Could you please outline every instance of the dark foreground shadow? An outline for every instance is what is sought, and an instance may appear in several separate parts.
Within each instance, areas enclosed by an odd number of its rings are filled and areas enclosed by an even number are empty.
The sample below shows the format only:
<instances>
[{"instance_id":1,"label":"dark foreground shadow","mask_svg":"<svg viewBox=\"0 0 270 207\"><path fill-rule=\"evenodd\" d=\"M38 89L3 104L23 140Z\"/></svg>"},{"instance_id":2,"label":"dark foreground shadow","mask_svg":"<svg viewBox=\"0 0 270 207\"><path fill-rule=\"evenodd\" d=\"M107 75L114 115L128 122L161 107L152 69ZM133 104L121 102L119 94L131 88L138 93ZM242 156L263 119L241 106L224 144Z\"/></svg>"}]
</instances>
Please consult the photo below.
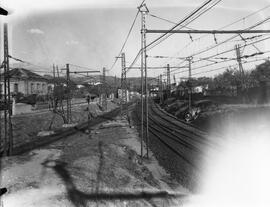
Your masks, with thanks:
<instances>
[{"instance_id":1,"label":"dark foreground shadow","mask_svg":"<svg viewBox=\"0 0 270 207\"><path fill-rule=\"evenodd\" d=\"M120 193L118 192L115 193L111 192L104 192L86 193L81 191L77 189L71 177L66 168L67 164L67 163L61 161L49 160L48 160L43 163L42 163L45 167L55 169L53 170L57 173L64 183L66 187L68 197L71 202L76 206L82 207L86 207L88 201L103 201L126 200L136 200L140 199L149 200L155 198L167 199L170 198L183 198L187 196L183 194L171 194L165 191L153 192L146 192L144 191L131 193L127 192ZM94 185L93 188L94 190Z\"/></svg>"}]
</instances>

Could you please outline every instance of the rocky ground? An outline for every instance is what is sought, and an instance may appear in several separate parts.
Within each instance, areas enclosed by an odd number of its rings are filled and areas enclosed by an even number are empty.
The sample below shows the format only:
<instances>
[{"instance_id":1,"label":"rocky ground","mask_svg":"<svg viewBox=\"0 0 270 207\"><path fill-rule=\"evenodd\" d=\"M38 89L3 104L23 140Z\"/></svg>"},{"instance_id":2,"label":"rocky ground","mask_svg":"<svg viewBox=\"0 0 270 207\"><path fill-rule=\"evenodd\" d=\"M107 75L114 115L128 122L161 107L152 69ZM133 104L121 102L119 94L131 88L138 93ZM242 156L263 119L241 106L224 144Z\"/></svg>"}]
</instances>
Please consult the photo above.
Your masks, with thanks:
<instances>
[{"instance_id":1,"label":"rocky ground","mask_svg":"<svg viewBox=\"0 0 270 207\"><path fill-rule=\"evenodd\" d=\"M2 197L2 203L4 207L15 206L26 206L30 207L37 206L41 207L44 206L111 206L182 206L185 198L190 192L181 186L177 181L173 180L169 174L159 165L154 155L150 152L150 160L144 160L141 165L140 152L140 144L138 135L135 129L131 128L127 120L118 117L114 120L110 120L92 129L90 134L79 132L78 134L70 136L41 149L37 149L21 156L16 156L2 159L2 169L1 173L2 180L1 185L8 188L7 194Z\"/></svg>"}]
</instances>

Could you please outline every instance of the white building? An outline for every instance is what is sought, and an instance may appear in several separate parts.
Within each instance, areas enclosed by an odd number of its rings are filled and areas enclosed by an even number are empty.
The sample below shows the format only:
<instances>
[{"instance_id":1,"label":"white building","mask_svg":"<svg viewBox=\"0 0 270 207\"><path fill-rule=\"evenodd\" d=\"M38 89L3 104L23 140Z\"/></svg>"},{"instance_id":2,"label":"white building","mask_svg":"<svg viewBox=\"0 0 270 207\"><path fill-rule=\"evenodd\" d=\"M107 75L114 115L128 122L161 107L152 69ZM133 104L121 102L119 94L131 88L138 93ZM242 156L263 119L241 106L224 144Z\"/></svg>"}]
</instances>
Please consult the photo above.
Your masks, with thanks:
<instances>
[{"instance_id":1,"label":"white building","mask_svg":"<svg viewBox=\"0 0 270 207\"><path fill-rule=\"evenodd\" d=\"M37 74L32 72L29 70L22 68L17 68L10 70L10 89L11 93L21 93L25 95L37 94L38 95L46 95L48 91L48 83L47 79ZM1 84L1 88L2 94L4 91L4 86L3 75L1 75L0 86Z\"/></svg>"}]
</instances>

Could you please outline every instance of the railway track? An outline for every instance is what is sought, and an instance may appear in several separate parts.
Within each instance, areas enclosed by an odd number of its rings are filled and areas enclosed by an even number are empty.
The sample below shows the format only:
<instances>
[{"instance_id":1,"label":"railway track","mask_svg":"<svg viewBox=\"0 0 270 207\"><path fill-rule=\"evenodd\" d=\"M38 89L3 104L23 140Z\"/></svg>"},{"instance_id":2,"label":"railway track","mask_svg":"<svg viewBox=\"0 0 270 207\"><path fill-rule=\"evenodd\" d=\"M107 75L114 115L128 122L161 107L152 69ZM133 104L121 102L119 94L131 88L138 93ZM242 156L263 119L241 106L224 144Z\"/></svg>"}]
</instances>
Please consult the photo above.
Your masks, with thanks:
<instances>
[{"instance_id":1,"label":"railway track","mask_svg":"<svg viewBox=\"0 0 270 207\"><path fill-rule=\"evenodd\" d=\"M209 139L210 135L209 133L204 131L193 125L185 122L173 116L162 109L156 103L152 102L149 111L150 111L149 115L149 119L151 120L162 128L167 131L168 131L169 128L169 133L173 133L179 139L184 141L186 140L191 144L192 144L194 148L195 148L199 147L196 145L202 145L198 148L205 146L210 147L216 147L216 143L211 139ZM214 136L219 137L221 136L216 134L217 135Z\"/></svg>"},{"instance_id":2,"label":"railway track","mask_svg":"<svg viewBox=\"0 0 270 207\"><path fill-rule=\"evenodd\" d=\"M207 137L207 133L191 125L181 121L163 111L156 103L150 102L149 107L149 129L150 133L152 133L165 144L179 155L179 151L181 154L181 150L173 150L178 147L175 145L180 145L185 148L199 153L203 153L202 147L212 145ZM142 118L137 114L140 114L140 107L137 106L136 111L137 119L138 121ZM168 142L172 142L172 144L168 144Z\"/></svg>"},{"instance_id":3,"label":"railway track","mask_svg":"<svg viewBox=\"0 0 270 207\"><path fill-rule=\"evenodd\" d=\"M159 106L152 101L149 101L149 130L150 148L156 155L160 156L160 160L172 170L176 170L175 174L180 174L186 171L183 176L184 178L189 180L194 179L193 175L201 172L201 162L207 155L207 148L211 148L215 146L208 137L208 133L199 129L176 118L162 110ZM134 115L137 122L140 122L141 107L137 104ZM144 128L146 128L145 121L144 122ZM154 145L160 145L157 147Z\"/></svg>"}]
</instances>

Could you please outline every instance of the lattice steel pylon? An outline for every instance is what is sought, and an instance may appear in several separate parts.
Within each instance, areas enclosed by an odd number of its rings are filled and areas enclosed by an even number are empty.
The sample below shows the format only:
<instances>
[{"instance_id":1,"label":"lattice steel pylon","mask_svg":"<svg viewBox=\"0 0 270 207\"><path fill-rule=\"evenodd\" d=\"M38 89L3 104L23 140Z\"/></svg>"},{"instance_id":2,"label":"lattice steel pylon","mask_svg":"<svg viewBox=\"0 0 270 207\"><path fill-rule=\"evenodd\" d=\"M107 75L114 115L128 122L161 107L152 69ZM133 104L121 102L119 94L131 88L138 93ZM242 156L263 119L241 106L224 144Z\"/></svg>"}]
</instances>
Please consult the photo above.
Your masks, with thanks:
<instances>
[{"instance_id":1,"label":"lattice steel pylon","mask_svg":"<svg viewBox=\"0 0 270 207\"><path fill-rule=\"evenodd\" d=\"M160 104L163 103L163 86L162 75L160 75L159 78L159 90Z\"/></svg>"},{"instance_id":2,"label":"lattice steel pylon","mask_svg":"<svg viewBox=\"0 0 270 207\"><path fill-rule=\"evenodd\" d=\"M106 69L104 66L103 70L102 81L103 88L102 86L102 106L103 110L105 110L106 112L107 108L107 101L106 86Z\"/></svg>"},{"instance_id":3,"label":"lattice steel pylon","mask_svg":"<svg viewBox=\"0 0 270 207\"><path fill-rule=\"evenodd\" d=\"M121 78L121 103L124 104L128 102L127 93L127 87L126 72L126 68L125 53L122 53L121 56L122 69Z\"/></svg>"},{"instance_id":4,"label":"lattice steel pylon","mask_svg":"<svg viewBox=\"0 0 270 207\"><path fill-rule=\"evenodd\" d=\"M69 64L66 64L66 75L67 81L66 79L67 83L67 121L69 125L72 121L71 103L72 96L70 82L70 75Z\"/></svg>"},{"instance_id":5,"label":"lattice steel pylon","mask_svg":"<svg viewBox=\"0 0 270 207\"><path fill-rule=\"evenodd\" d=\"M141 89L142 87L141 94L141 156L143 159L143 139L144 135L143 131L144 125L144 116L145 114L146 127L145 133L146 143L146 155L148 159L149 157L149 132L148 127L149 129L148 114L148 97L149 93L148 88L147 65L147 61L146 38L146 16L149 12L149 11L145 3L138 7L139 11L141 14ZM143 102L144 98L143 93L145 89L145 113L144 112L144 106ZM145 72L145 76L144 78L145 84L145 88L143 86L143 71Z\"/></svg>"},{"instance_id":6,"label":"lattice steel pylon","mask_svg":"<svg viewBox=\"0 0 270 207\"><path fill-rule=\"evenodd\" d=\"M191 80L192 76L191 71L192 73L192 69L191 66L193 65L191 65L193 57L191 56L187 58L187 60L189 64L189 75L188 80L189 86L188 84L189 92L189 103L188 101L189 105L188 105L189 107L189 111L191 111L192 103L192 85Z\"/></svg>"},{"instance_id":7,"label":"lattice steel pylon","mask_svg":"<svg viewBox=\"0 0 270 207\"><path fill-rule=\"evenodd\" d=\"M170 66L171 65L167 64L167 87L168 97L170 97L171 91L171 86L170 71Z\"/></svg>"},{"instance_id":8,"label":"lattice steel pylon","mask_svg":"<svg viewBox=\"0 0 270 207\"><path fill-rule=\"evenodd\" d=\"M241 87L244 87L244 71L241 58L240 45L235 45L236 55L237 60L239 68L239 70L241 78Z\"/></svg>"}]
</instances>

